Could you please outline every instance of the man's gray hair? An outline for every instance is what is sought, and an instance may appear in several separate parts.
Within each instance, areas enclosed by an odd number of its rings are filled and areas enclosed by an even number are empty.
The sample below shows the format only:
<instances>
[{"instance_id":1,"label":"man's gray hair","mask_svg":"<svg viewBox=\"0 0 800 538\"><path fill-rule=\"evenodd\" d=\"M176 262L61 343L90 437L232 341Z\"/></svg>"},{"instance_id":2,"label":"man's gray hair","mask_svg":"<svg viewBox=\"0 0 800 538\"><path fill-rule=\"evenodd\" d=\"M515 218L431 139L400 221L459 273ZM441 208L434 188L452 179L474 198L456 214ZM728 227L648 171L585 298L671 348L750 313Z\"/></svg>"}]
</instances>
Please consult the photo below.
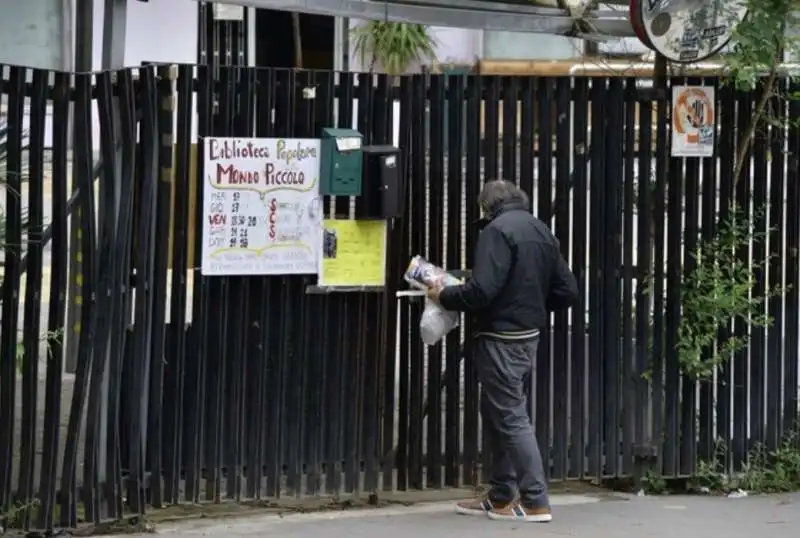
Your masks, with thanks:
<instances>
[{"instance_id":1,"label":"man's gray hair","mask_svg":"<svg viewBox=\"0 0 800 538\"><path fill-rule=\"evenodd\" d=\"M509 203L518 203L524 206L526 210L530 210L530 203L528 195L523 191L517 187L514 183L504 179L494 179L486 182L482 190L479 195L478 201L481 208L485 214L490 215L496 212L500 207Z\"/></svg>"}]
</instances>

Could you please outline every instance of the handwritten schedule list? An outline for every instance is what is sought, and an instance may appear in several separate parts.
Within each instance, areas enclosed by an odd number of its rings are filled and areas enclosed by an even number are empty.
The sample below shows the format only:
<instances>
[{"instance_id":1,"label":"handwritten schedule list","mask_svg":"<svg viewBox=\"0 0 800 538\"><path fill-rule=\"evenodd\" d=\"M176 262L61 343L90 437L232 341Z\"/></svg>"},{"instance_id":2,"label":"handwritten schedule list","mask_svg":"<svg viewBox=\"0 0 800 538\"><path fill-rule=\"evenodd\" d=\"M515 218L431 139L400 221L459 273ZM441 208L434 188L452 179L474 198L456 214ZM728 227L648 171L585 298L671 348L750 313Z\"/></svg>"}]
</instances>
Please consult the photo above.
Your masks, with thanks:
<instances>
[{"instance_id":1,"label":"handwritten schedule list","mask_svg":"<svg viewBox=\"0 0 800 538\"><path fill-rule=\"evenodd\" d=\"M202 273L206 275L261 275L316 274L322 249L321 206L319 195L319 139L272 139L206 138L204 142L203 230Z\"/></svg>"}]
</instances>

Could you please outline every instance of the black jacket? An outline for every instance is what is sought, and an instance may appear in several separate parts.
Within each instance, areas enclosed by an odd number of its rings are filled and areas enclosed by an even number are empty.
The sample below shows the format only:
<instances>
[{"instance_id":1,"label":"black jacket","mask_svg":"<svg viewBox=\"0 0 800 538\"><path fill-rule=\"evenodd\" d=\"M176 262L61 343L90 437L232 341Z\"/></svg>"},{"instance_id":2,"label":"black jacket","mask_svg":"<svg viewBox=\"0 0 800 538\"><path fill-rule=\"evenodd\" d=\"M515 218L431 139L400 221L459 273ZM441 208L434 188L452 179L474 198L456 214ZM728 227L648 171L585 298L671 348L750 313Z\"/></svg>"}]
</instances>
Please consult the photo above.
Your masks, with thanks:
<instances>
[{"instance_id":1,"label":"black jacket","mask_svg":"<svg viewBox=\"0 0 800 538\"><path fill-rule=\"evenodd\" d=\"M559 250L559 243L545 224L536 218L520 204L508 204L497 211L479 235L471 278L463 285L445 287L439 295L440 305L449 310L475 313L478 333L503 339L529 339L535 337L548 321L548 311L569 307L579 297L575 279Z\"/></svg>"}]
</instances>

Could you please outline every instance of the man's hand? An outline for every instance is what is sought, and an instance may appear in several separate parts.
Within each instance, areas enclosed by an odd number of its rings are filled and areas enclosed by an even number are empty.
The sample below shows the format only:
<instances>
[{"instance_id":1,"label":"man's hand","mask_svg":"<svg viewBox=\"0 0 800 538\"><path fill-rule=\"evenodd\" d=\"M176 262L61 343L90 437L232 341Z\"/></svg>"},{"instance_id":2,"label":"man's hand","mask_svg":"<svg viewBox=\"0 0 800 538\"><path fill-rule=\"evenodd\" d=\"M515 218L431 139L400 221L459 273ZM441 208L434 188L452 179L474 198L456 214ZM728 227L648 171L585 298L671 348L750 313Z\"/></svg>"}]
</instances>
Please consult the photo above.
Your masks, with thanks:
<instances>
[{"instance_id":1,"label":"man's hand","mask_svg":"<svg viewBox=\"0 0 800 538\"><path fill-rule=\"evenodd\" d=\"M437 303L439 302L439 296L442 289L442 286L434 286L434 287L428 289L427 295L429 299Z\"/></svg>"}]
</instances>

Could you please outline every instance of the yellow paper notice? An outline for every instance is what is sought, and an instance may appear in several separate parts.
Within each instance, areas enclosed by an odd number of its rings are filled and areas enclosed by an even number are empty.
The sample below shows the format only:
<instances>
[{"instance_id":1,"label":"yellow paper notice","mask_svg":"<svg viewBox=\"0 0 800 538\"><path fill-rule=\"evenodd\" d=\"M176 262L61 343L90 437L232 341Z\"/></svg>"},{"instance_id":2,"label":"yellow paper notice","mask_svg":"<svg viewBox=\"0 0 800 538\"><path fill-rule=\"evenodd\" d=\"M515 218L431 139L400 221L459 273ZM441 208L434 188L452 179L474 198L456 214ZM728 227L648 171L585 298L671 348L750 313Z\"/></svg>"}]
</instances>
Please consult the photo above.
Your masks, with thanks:
<instances>
[{"instance_id":1,"label":"yellow paper notice","mask_svg":"<svg viewBox=\"0 0 800 538\"><path fill-rule=\"evenodd\" d=\"M386 234L387 221L377 220L323 220L323 251L320 263L319 280L318 285L323 287L372 286L385 286Z\"/></svg>"}]
</instances>

